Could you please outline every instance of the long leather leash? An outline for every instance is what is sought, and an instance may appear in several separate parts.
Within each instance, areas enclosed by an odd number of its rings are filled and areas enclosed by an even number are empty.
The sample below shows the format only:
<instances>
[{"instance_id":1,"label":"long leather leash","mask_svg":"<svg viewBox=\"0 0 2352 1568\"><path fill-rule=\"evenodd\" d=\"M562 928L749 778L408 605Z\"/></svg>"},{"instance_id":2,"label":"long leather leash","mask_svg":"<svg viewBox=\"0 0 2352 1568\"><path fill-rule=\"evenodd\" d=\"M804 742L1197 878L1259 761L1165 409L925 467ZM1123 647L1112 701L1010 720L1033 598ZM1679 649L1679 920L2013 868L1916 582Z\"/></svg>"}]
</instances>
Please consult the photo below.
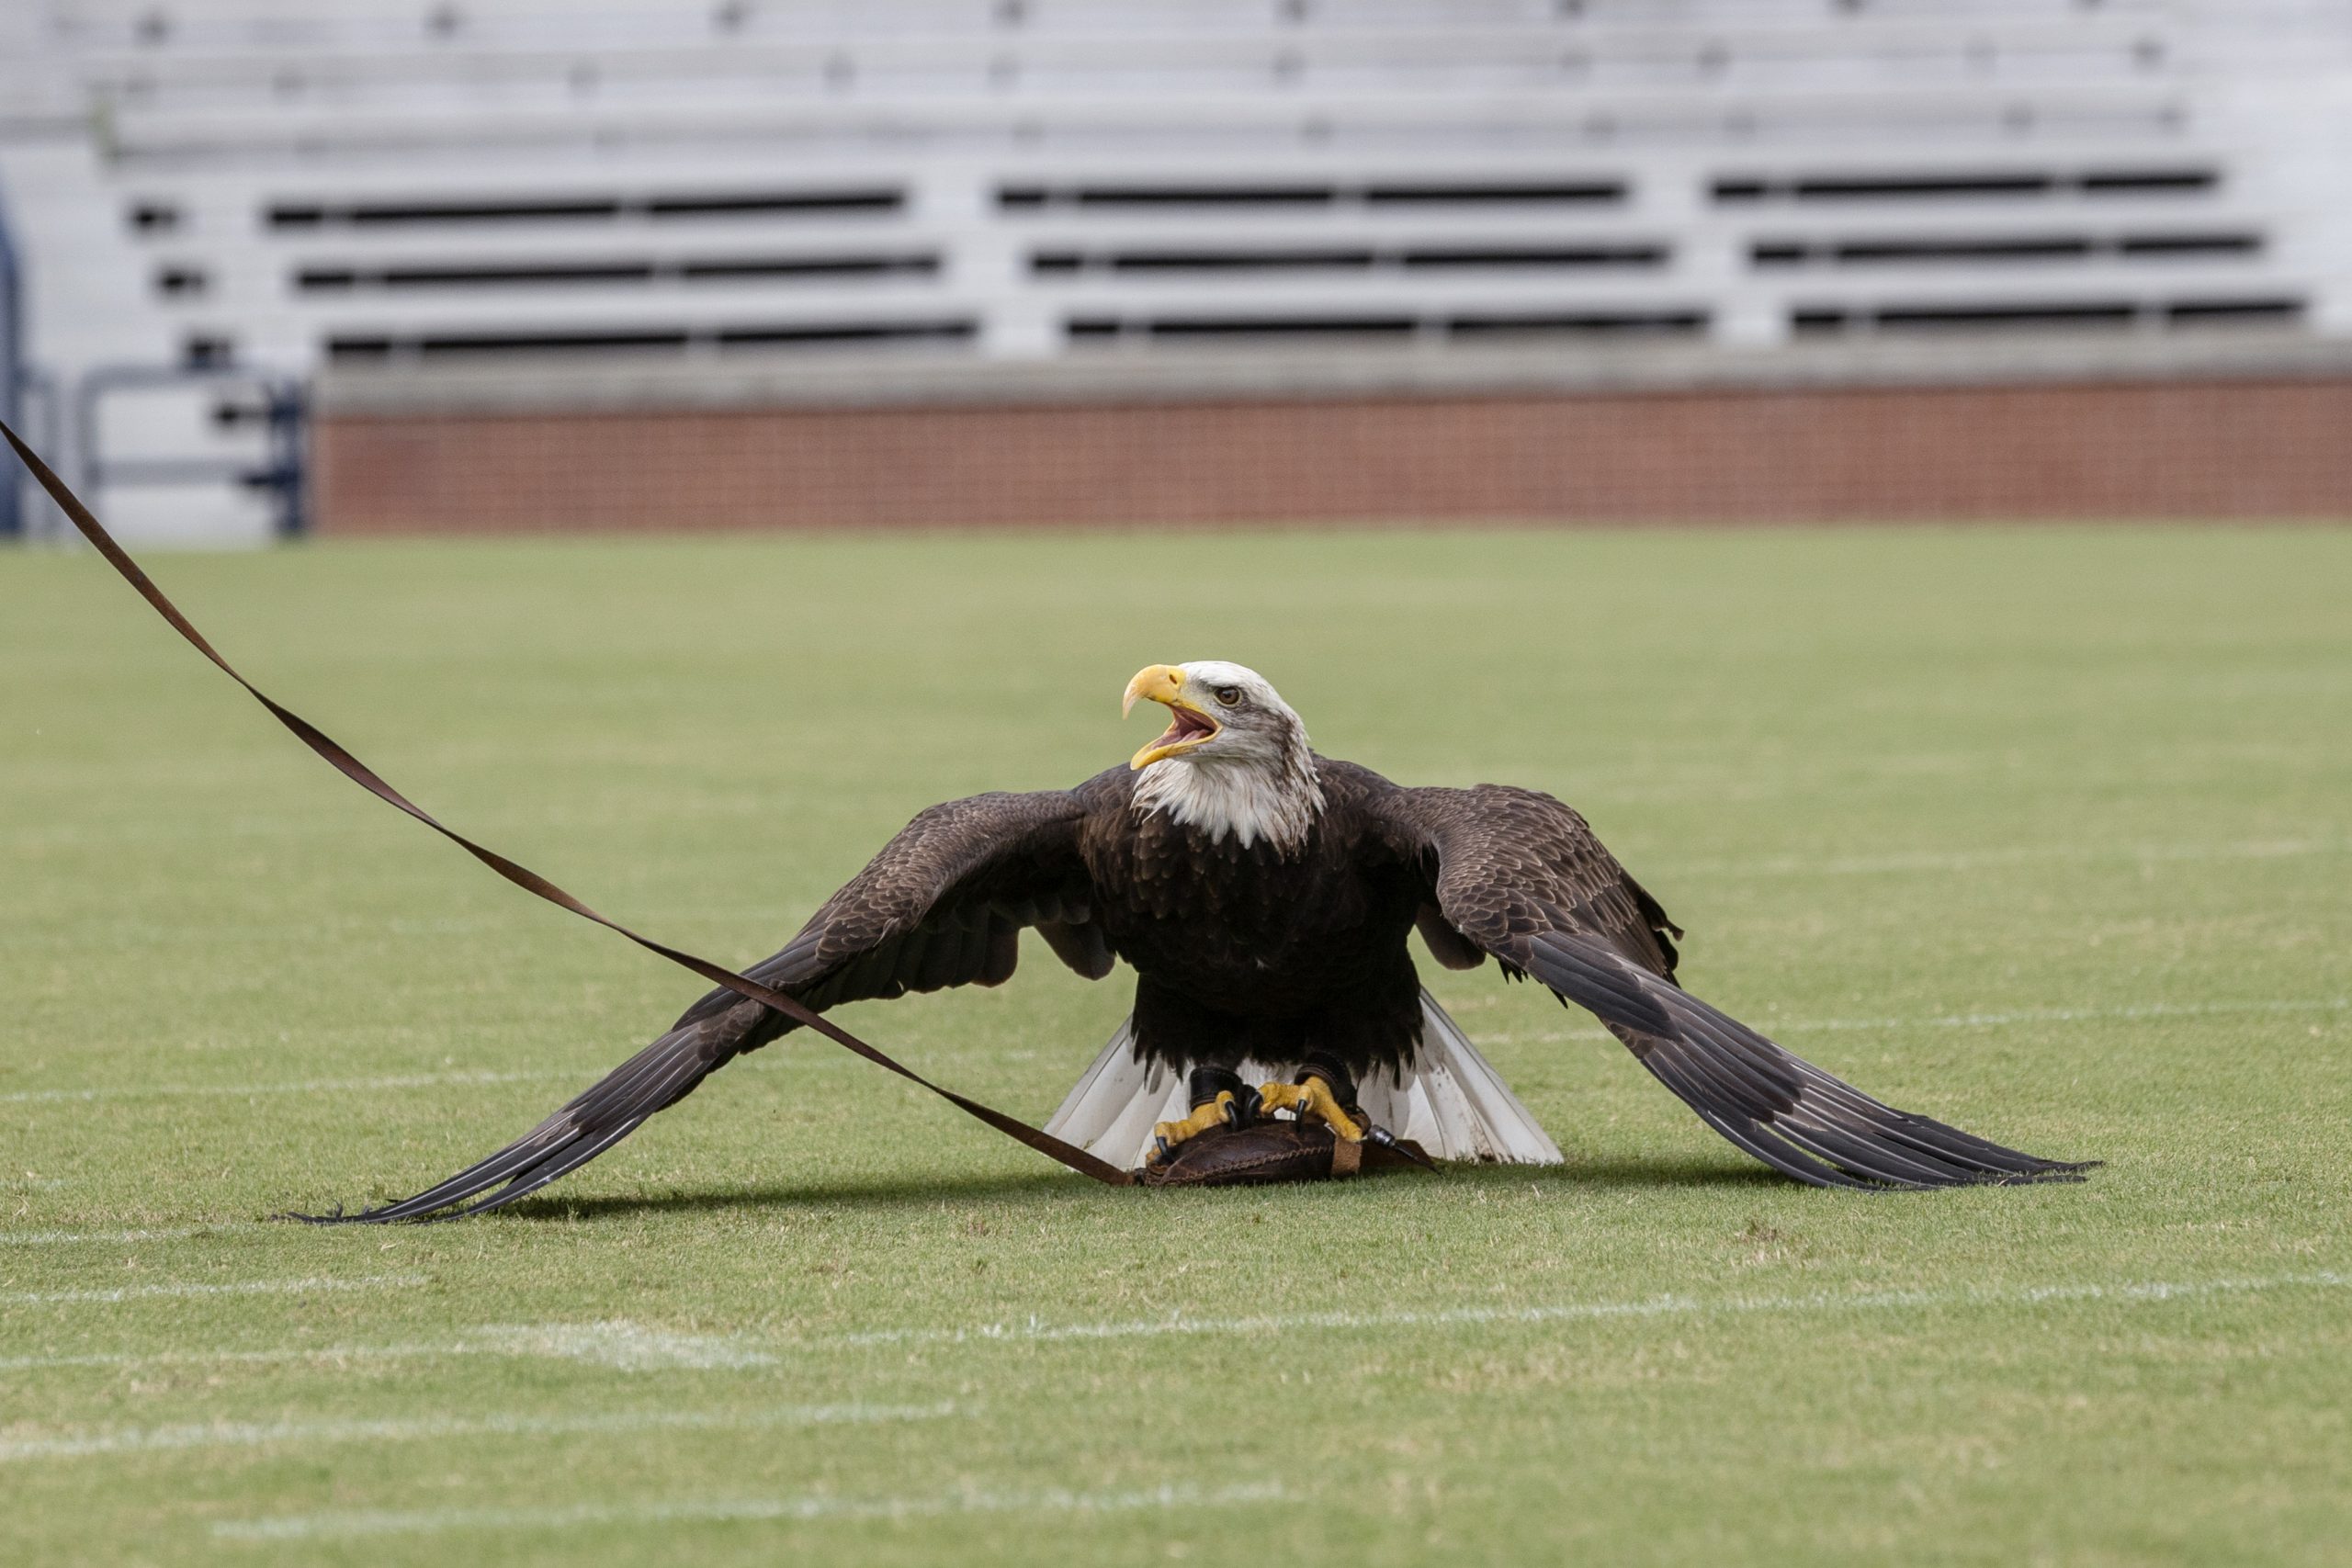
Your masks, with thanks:
<instances>
[{"instance_id":1,"label":"long leather leash","mask_svg":"<svg viewBox=\"0 0 2352 1568\"><path fill-rule=\"evenodd\" d=\"M706 959L659 942L610 919L542 875L449 828L385 782L379 774L311 723L266 694L235 670L130 558L68 487L11 428L0 422L0 432L45 491L102 556L179 635L262 705L318 756L368 792L457 844L512 885L600 926L718 985L779 1012L856 1054L944 1099L966 1112L1071 1169L1108 1185L1133 1185L1132 1175L1063 1140L928 1079L787 995Z\"/></svg>"}]
</instances>

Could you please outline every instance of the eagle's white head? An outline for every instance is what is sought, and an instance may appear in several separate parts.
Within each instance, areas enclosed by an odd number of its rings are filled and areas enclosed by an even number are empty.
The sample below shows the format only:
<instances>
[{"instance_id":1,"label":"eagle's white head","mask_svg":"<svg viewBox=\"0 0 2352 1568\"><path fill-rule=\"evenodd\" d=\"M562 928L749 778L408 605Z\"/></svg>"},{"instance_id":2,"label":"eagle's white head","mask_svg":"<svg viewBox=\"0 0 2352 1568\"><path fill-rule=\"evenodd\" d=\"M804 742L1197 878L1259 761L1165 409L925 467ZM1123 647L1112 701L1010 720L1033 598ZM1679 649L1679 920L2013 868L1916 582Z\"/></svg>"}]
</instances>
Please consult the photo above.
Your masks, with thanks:
<instances>
[{"instance_id":1,"label":"eagle's white head","mask_svg":"<svg viewBox=\"0 0 2352 1568\"><path fill-rule=\"evenodd\" d=\"M1262 839L1286 854L1300 849L1324 803L1304 724L1262 675L1238 664L1204 660L1180 665L1148 665L1126 687L1122 713L1130 712L1138 699L1162 704L1172 713L1168 730L1134 755L1130 767L1142 773L1132 799L1137 812L1161 811L1218 840L1230 831L1245 848Z\"/></svg>"}]
</instances>

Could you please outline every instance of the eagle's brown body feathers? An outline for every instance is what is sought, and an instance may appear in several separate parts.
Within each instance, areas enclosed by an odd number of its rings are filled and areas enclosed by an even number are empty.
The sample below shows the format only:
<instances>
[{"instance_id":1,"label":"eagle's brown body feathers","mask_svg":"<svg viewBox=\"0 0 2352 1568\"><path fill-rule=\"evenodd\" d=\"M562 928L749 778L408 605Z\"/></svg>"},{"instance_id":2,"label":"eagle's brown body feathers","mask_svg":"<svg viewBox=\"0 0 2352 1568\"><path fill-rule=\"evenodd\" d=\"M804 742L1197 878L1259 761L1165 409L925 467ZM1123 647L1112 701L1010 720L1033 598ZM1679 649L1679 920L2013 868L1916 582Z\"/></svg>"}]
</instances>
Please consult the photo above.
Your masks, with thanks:
<instances>
[{"instance_id":1,"label":"eagle's brown body feathers","mask_svg":"<svg viewBox=\"0 0 2352 1568\"><path fill-rule=\"evenodd\" d=\"M1288 853L1261 840L1247 847L1157 815L1126 810L1117 774L1091 782L1110 808L1091 816L1079 840L1100 894L1094 914L1113 949L1138 971L1134 1027L1140 1055L1173 1067L1296 1063L1317 1049L1362 1075L1410 1058L1421 1029L1419 981L1406 942L1422 897L1418 875L1363 808L1366 788L1382 781L1360 769L1325 762L1319 766L1328 805L1297 851Z\"/></svg>"}]
</instances>

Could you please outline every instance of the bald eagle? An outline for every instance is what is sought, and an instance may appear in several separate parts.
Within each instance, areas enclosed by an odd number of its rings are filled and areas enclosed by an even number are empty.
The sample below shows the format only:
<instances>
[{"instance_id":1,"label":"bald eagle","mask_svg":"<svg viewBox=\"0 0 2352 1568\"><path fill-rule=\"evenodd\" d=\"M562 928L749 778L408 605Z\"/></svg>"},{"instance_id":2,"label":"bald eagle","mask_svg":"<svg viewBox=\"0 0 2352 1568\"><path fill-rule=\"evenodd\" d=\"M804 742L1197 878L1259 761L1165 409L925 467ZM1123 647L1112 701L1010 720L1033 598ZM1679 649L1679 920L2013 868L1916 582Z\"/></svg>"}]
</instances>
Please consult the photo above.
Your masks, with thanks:
<instances>
[{"instance_id":1,"label":"bald eagle","mask_svg":"<svg viewBox=\"0 0 2352 1568\"><path fill-rule=\"evenodd\" d=\"M1277 1115L1322 1122L1345 1140L1403 1135L1442 1158L1558 1163L1558 1149L1419 984L1407 938L1416 929L1438 964L1470 970L1488 960L1590 1011L1712 1129L1777 1172L1825 1188L1922 1188L2071 1178L2086 1167L2023 1154L1874 1100L1677 986L1677 926L1568 806L1523 787L1409 788L1311 750L1302 720L1261 675L1234 663L1148 666L1125 688L1125 710L1148 701L1170 711L1169 728L1131 759L1069 790L981 795L923 810L751 976L815 1009L1011 978L1024 928L1077 974L1101 980L1124 958L1136 974L1133 1010L1047 1128L1119 1164L1153 1163L1207 1129ZM534 1191L594 1158L724 1065L796 1027L773 1010L722 987L697 1000L667 1032L514 1144L414 1198L349 1217L390 1221L495 1209Z\"/></svg>"}]
</instances>

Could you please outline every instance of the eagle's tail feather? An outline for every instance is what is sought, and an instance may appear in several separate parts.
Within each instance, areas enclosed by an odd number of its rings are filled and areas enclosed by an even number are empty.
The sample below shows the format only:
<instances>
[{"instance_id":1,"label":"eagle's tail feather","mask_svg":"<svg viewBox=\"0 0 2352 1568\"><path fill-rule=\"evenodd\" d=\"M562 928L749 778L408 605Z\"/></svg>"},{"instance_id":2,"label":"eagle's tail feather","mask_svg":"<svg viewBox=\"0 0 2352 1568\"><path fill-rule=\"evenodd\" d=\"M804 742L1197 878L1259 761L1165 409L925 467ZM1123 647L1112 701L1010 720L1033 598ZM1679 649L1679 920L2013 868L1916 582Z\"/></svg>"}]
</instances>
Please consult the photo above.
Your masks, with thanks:
<instances>
[{"instance_id":1,"label":"eagle's tail feather","mask_svg":"<svg viewBox=\"0 0 2352 1568\"><path fill-rule=\"evenodd\" d=\"M1422 992L1423 1040L1414 1063L1396 1077L1376 1071L1357 1083L1359 1103L1374 1122L1401 1138L1418 1142L1432 1157L1447 1160L1535 1164L1563 1164L1561 1151L1427 991ZM1157 1122L1183 1117L1187 1087L1182 1076L1137 1058L1131 1019L1123 1021L1045 1129L1116 1165L1141 1165ZM1245 1063L1239 1074L1251 1083L1288 1076L1294 1067Z\"/></svg>"},{"instance_id":2,"label":"eagle's tail feather","mask_svg":"<svg viewBox=\"0 0 2352 1568\"><path fill-rule=\"evenodd\" d=\"M1132 1015L1122 1021L1044 1129L1125 1169L1140 1166L1150 1146L1156 1122L1185 1115L1183 1077L1162 1066L1141 1060L1136 1050Z\"/></svg>"},{"instance_id":3,"label":"eagle's tail feather","mask_svg":"<svg viewBox=\"0 0 2352 1568\"><path fill-rule=\"evenodd\" d=\"M1400 1137L1419 1141L1434 1157L1518 1164L1555 1165L1566 1163L1562 1151L1426 988L1421 995L1424 1028L1415 1082L1404 1089L1414 1101L1413 1112L1381 1122ZM1381 1120L1373 1098L1388 1084L1384 1075L1358 1087L1367 1112Z\"/></svg>"}]
</instances>

